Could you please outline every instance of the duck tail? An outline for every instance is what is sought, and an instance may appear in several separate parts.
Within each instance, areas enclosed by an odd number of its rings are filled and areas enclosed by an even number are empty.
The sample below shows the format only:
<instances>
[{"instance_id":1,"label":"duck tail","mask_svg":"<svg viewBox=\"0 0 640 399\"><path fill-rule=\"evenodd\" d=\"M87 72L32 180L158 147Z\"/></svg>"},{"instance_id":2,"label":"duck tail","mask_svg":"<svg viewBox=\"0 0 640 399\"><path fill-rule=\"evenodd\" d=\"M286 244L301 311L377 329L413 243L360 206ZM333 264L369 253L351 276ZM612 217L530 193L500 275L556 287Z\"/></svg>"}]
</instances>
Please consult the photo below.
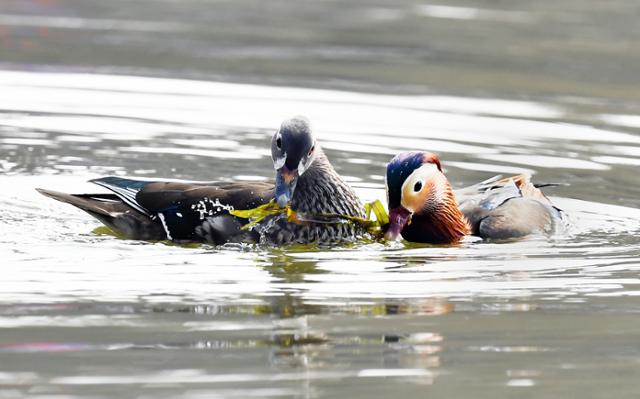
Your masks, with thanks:
<instances>
[{"instance_id":1,"label":"duck tail","mask_svg":"<svg viewBox=\"0 0 640 399\"><path fill-rule=\"evenodd\" d=\"M93 195L89 194L69 194L51 190L47 190L43 188L36 188L36 191L45 196L64 203L70 204L91 214L97 214L103 216L108 216L113 217L113 207L114 201L110 201L110 195L98 194Z\"/></svg>"},{"instance_id":2,"label":"duck tail","mask_svg":"<svg viewBox=\"0 0 640 399\"><path fill-rule=\"evenodd\" d=\"M110 193L104 194L69 194L46 189L36 188L38 192L46 196L59 201L70 204L86 212L97 219L116 233L116 234L126 238L146 240L161 240L167 237L161 225L153 219L131 207L114 194Z\"/></svg>"},{"instance_id":3,"label":"duck tail","mask_svg":"<svg viewBox=\"0 0 640 399\"><path fill-rule=\"evenodd\" d=\"M114 200L110 197L116 197L109 194L97 194L93 195L89 194L71 194L44 189L40 188L36 188L36 191L43 195L61 202L70 204L95 216L99 215L103 217L113 217L114 207Z\"/></svg>"},{"instance_id":4,"label":"duck tail","mask_svg":"<svg viewBox=\"0 0 640 399\"><path fill-rule=\"evenodd\" d=\"M108 194L69 194L46 189L36 188L37 191L43 195L61 202L70 204L86 212L98 220L117 234L125 234L118 222L118 204L123 205L118 201L114 195Z\"/></svg>"}]
</instances>

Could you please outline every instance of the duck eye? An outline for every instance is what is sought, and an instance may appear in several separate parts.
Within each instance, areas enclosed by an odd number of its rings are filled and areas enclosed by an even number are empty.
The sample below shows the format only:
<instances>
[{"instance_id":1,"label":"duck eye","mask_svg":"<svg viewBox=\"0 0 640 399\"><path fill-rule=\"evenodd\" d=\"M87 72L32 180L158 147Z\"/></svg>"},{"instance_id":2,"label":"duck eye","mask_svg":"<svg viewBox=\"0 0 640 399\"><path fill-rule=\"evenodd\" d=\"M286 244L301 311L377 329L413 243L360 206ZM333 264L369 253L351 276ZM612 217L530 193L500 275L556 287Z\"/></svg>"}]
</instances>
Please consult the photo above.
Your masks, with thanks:
<instances>
[{"instance_id":1,"label":"duck eye","mask_svg":"<svg viewBox=\"0 0 640 399\"><path fill-rule=\"evenodd\" d=\"M309 151L308 154L309 156L314 152L315 146L314 144Z\"/></svg>"},{"instance_id":2,"label":"duck eye","mask_svg":"<svg viewBox=\"0 0 640 399\"><path fill-rule=\"evenodd\" d=\"M278 136L276 140L276 145L278 149L281 149L282 147L282 141L280 136Z\"/></svg>"},{"instance_id":3,"label":"duck eye","mask_svg":"<svg viewBox=\"0 0 640 399\"><path fill-rule=\"evenodd\" d=\"M423 186L421 181L419 181L415 183L414 188L414 192L418 192L422 189L422 185Z\"/></svg>"}]
</instances>

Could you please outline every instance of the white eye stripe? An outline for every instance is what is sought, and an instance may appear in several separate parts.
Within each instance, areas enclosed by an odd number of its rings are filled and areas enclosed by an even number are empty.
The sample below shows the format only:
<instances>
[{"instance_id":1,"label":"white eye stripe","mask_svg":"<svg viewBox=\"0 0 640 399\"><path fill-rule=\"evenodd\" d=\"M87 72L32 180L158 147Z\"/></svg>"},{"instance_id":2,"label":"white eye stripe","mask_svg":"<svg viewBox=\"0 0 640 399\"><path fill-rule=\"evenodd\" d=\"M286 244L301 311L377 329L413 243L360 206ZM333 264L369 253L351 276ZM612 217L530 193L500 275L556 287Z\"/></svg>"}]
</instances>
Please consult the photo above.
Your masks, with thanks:
<instances>
[{"instance_id":1,"label":"white eye stripe","mask_svg":"<svg viewBox=\"0 0 640 399\"><path fill-rule=\"evenodd\" d=\"M304 162L304 159L302 159L299 161L298 170L298 174L301 175L303 174L306 169L306 166Z\"/></svg>"},{"instance_id":2,"label":"white eye stripe","mask_svg":"<svg viewBox=\"0 0 640 399\"><path fill-rule=\"evenodd\" d=\"M305 158L303 158L299 161L298 170L299 175L302 175L311 165L314 161L315 157L315 143L314 143L308 153L306 159L306 164L305 162Z\"/></svg>"},{"instance_id":3,"label":"white eye stripe","mask_svg":"<svg viewBox=\"0 0 640 399\"><path fill-rule=\"evenodd\" d=\"M418 171L429 171L434 172L438 171L438 168L436 164L430 163L425 163L413 172L412 174Z\"/></svg>"},{"instance_id":4,"label":"white eye stripe","mask_svg":"<svg viewBox=\"0 0 640 399\"><path fill-rule=\"evenodd\" d=\"M286 151L282 157L278 158L274 160L274 168L277 170L283 167L286 161L287 157Z\"/></svg>"},{"instance_id":5,"label":"white eye stripe","mask_svg":"<svg viewBox=\"0 0 640 399\"><path fill-rule=\"evenodd\" d=\"M411 205L411 197L415 194L419 193L425 186L425 182L431 181L431 180L435 174L440 173L436 164L426 163L413 171L407 178L403 184L401 190L401 204L414 213L415 209ZM422 186L419 191L415 191L415 186L419 181ZM442 194L438 191L435 196L439 197ZM438 190L440 186L436 185L436 190Z\"/></svg>"}]
</instances>

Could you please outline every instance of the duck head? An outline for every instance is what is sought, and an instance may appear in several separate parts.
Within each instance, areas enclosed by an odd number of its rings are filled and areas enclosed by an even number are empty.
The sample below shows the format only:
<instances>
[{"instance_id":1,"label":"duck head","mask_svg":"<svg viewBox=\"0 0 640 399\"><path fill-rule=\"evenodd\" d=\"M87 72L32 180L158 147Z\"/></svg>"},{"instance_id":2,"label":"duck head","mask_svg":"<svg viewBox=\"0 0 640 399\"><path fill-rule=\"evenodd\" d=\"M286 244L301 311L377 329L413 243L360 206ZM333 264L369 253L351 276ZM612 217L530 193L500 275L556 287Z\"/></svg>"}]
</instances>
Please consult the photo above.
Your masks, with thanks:
<instances>
[{"instance_id":1,"label":"duck head","mask_svg":"<svg viewBox=\"0 0 640 399\"><path fill-rule=\"evenodd\" d=\"M407 240L417 242L442 243L450 243L459 241L464 235L469 234L468 223L458 208L451 186L443 172L439 158L434 154L426 152L410 152L400 154L393 158L387 166L386 175L386 184L390 223L385 235L387 240L394 240L401 235Z\"/></svg>"},{"instance_id":2,"label":"duck head","mask_svg":"<svg viewBox=\"0 0 640 399\"><path fill-rule=\"evenodd\" d=\"M311 129L309 121L305 117L298 116L284 121L274 135L271 144L271 150L274 167L276 171L276 182L275 197L277 202L280 207L284 207L289 204L293 196L299 177L305 173L314 161L316 154L316 142Z\"/></svg>"}]
</instances>

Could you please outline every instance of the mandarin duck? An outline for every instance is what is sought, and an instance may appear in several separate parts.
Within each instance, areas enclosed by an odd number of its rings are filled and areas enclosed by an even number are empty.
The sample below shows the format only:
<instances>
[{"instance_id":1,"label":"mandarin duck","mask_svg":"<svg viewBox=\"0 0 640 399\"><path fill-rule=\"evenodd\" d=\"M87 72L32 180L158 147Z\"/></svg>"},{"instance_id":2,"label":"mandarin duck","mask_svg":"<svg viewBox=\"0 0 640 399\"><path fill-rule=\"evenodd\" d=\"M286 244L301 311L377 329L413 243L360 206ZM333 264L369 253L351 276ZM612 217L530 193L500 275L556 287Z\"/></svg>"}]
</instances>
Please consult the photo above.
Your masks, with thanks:
<instances>
[{"instance_id":1,"label":"mandarin duck","mask_svg":"<svg viewBox=\"0 0 640 399\"><path fill-rule=\"evenodd\" d=\"M328 214L364 218L363 206L353 190L335 171L313 134L308 120L303 117L295 117L283 122L271 139L272 162L276 172L275 184L271 182L198 183L155 180L151 181L114 177L99 178L90 181L111 191L107 194L68 194L42 189L36 189L44 195L82 209L125 238L144 240L170 240L178 242L201 242L219 245L230 242L265 243L276 245L292 243L327 243L351 240L367 232L363 227L353 223L329 223L311 218L306 221L292 221L282 214L269 216L247 230L248 219L232 215L228 211L251 209L275 200L280 207L288 207L297 213L305 215Z\"/></svg>"},{"instance_id":2,"label":"mandarin duck","mask_svg":"<svg viewBox=\"0 0 640 399\"><path fill-rule=\"evenodd\" d=\"M520 175L504 179L499 176L469 187L454 191L443 172L440 160L435 154L424 152L410 152L397 155L388 163L386 171L386 186L390 222L384 237L391 241L401 235L406 241L437 244L449 244L458 242L467 235L475 235L485 239L503 240L537 234L551 235L561 230L566 225L566 216L563 211L553 205L537 186L532 184L528 176Z\"/></svg>"}]
</instances>

